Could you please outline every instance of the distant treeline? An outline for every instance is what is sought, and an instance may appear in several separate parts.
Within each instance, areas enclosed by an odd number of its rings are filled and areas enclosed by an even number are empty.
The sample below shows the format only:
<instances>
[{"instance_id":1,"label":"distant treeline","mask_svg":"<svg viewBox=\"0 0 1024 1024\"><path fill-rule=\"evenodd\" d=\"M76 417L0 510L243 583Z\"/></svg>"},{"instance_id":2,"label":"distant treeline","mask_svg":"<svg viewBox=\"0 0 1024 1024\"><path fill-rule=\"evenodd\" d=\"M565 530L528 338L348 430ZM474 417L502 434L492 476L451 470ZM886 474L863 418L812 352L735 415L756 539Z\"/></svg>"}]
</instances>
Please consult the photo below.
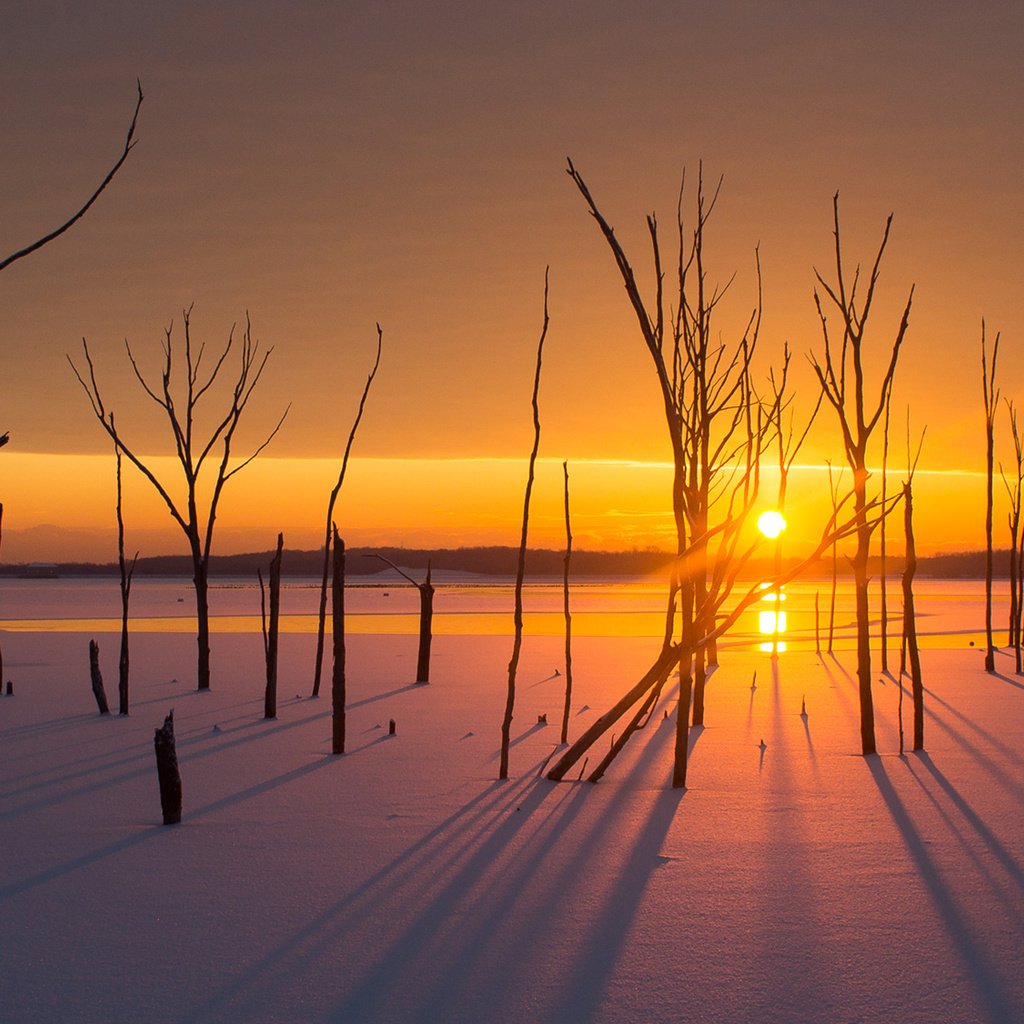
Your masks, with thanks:
<instances>
[{"instance_id":1,"label":"distant treeline","mask_svg":"<svg viewBox=\"0 0 1024 1024\"><path fill-rule=\"evenodd\" d=\"M515 576L518 548L494 546L431 550L388 547L348 548L345 569L349 576L371 576L387 568L376 555L380 555L405 569L425 571L428 561L434 571L450 571L502 577ZM668 552L652 550L623 551L575 551L572 557L572 575L578 577L633 576L661 575L666 573L673 557ZM984 578L986 557L984 551L931 555L919 559L918 575L936 578ZM213 576L248 576L268 567L272 551L211 557L210 569ZM190 577L192 573L190 558L184 555L139 557L136 569L137 575ZM283 566L285 576L317 577L322 571L323 550L285 550ZM560 576L563 570L564 551L537 549L528 551L526 567L530 577ZM117 575L117 563L57 563L57 572L62 576ZM0 574L7 576L29 575L29 564L0 564ZM1007 577L1009 552L997 551L994 560L996 577ZM771 575L774 563L767 559L750 564L748 575ZM831 561L823 558L807 575L830 575ZM902 571L901 558L889 558L886 572L893 577ZM846 558L840 558L839 573L844 576L851 572ZM875 558L870 572L880 574L880 562Z\"/></svg>"}]
</instances>

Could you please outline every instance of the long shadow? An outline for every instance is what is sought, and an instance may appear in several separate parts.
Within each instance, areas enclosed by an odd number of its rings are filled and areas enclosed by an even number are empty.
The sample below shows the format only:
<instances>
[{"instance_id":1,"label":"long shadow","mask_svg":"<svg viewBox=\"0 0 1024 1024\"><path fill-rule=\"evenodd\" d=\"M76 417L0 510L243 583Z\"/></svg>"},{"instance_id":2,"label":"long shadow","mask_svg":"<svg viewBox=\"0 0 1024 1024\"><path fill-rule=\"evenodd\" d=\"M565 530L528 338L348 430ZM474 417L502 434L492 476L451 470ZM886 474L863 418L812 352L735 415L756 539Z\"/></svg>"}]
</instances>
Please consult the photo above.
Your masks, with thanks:
<instances>
[{"instance_id":1,"label":"long shadow","mask_svg":"<svg viewBox=\"0 0 1024 1024\"><path fill-rule=\"evenodd\" d=\"M263 794L304 776L329 764L336 763L338 759L328 757L274 777L186 813L184 825L168 828L162 825L155 825L137 833L21 880L0 888L0 904L20 894L145 842L158 836L168 836L177 828L188 827L187 823L207 816L219 810Z\"/></svg>"},{"instance_id":2,"label":"long shadow","mask_svg":"<svg viewBox=\"0 0 1024 1024\"><path fill-rule=\"evenodd\" d=\"M965 919L929 852L927 844L918 831L887 774L880 758L868 755L865 761L916 868L918 876L925 887L947 935L963 966L965 974L974 992L985 1019L992 1024L1003 1024L1020 1018L1018 1011L1014 1011L1002 984L981 947L972 936Z\"/></svg>"},{"instance_id":3,"label":"long shadow","mask_svg":"<svg viewBox=\"0 0 1024 1024\"><path fill-rule=\"evenodd\" d=\"M257 720L252 723L252 731L247 735L222 742L214 742L220 734L203 733L179 739L176 745L180 755L183 748L187 751L179 759L180 764L184 765L209 756L222 753L237 746L293 729L330 716L329 710L289 722ZM136 754L114 763L114 767L139 761L139 767L56 793L49 797L38 799L0 813L0 821L8 821L30 812L57 805L98 790L133 780L149 772L148 764L151 752L140 749ZM210 740L210 745L201 750L189 751L189 746ZM54 786L63 780L54 780Z\"/></svg>"},{"instance_id":4,"label":"long shadow","mask_svg":"<svg viewBox=\"0 0 1024 1024\"><path fill-rule=\"evenodd\" d=\"M454 826L458 825L467 845L474 842L474 831L482 821L503 814L518 798L530 780L521 779L510 782L494 781L341 899L327 907L282 943L195 1008L184 1020L187 1024L220 1019L225 1008L241 999L253 1007L263 1005L283 982L300 972L333 941L373 913L383 892L397 892L408 885L443 857L447 863L457 858L460 853L452 850Z\"/></svg>"},{"instance_id":5,"label":"long shadow","mask_svg":"<svg viewBox=\"0 0 1024 1024\"><path fill-rule=\"evenodd\" d=\"M915 759L932 777L936 783L1012 879L1018 888L1024 890L1024 868L1002 842L969 804L935 764L925 750L915 753ZM913 768L913 760L910 764L915 780L924 788L923 784Z\"/></svg>"}]
</instances>

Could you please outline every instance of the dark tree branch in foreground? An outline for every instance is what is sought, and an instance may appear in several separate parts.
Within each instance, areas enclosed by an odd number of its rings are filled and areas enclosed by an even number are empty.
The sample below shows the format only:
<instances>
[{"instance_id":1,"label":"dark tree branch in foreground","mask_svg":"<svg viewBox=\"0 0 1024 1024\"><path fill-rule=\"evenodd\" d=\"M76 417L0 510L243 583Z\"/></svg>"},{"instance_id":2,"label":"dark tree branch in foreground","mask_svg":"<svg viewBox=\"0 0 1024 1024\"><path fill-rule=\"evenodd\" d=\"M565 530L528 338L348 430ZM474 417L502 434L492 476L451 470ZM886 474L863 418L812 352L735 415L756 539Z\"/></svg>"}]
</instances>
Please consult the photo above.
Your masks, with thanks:
<instances>
[{"instance_id":1,"label":"dark tree branch in foreground","mask_svg":"<svg viewBox=\"0 0 1024 1024\"><path fill-rule=\"evenodd\" d=\"M99 715L106 715L110 713L99 663L99 650L97 642L93 638L89 644L89 654L90 672L92 692L97 704Z\"/></svg>"},{"instance_id":2,"label":"dark tree branch in foreground","mask_svg":"<svg viewBox=\"0 0 1024 1024\"><path fill-rule=\"evenodd\" d=\"M343 485L350 455L369 392L380 364L382 348L382 329L377 322L377 346L375 360L364 387L353 424L347 441L337 481L329 496L326 516L324 550L318 617L317 639L312 697L319 697L324 651L324 643L328 581L331 562L331 545L334 511L337 500Z\"/></svg>"},{"instance_id":3,"label":"dark tree branch in foreground","mask_svg":"<svg viewBox=\"0 0 1024 1024\"><path fill-rule=\"evenodd\" d=\"M67 231L84 216L111 182L136 144L134 137L138 117L143 100L141 83L137 82L137 101L120 156L96 189L79 209L64 223L32 243L0 260L0 271L5 269L14 262L35 252Z\"/></svg>"},{"instance_id":4,"label":"dark tree branch in foreground","mask_svg":"<svg viewBox=\"0 0 1024 1024\"><path fill-rule=\"evenodd\" d=\"M1008 643L1015 651L1015 671L1020 675L1022 668L1021 635L1022 617L1022 579L1021 568L1024 539L1021 535L1022 496L1024 496L1024 441L1022 437L1016 409L1012 401L1006 401L1015 457L1015 478L1012 486L1003 472L1002 477L1007 491L1010 505L1008 520L1011 542L1009 556L1010 606L1008 629Z\"/></svg>"},{"instance_id":5,"label":"dark tree branch in foreground","mask_svg":"<svg viewBox=\"0 0 1024 1024\"><path fill-rule=\"evenodd\" d=\"M253 341L248 314L241 340L237 373L231 385L226 410L218 415L205 441L195 435L201 402L218 378L236 341L233 327L225 347L208 374L201 376L205 344L194 350L191 334L191 309L183 311L184 374L174 374L172 327L166 328L163 346L164 359L159 384L152 384L142 372L129 345L125 343L129 362L139 385L165 415L184 482L184 500L173 498L168 488L126 441L103 402L88 344L83 340L84 367L81 372L69 355L67 360L86 394L95 417L117 447L154 487L187 540L192 563L197 606L198 690L210 687L208 579L210 557L215 523L222 494L227 482L256 458L276 436L288 413L287 408L274 428L249 456L231 466L232 446L238 425L273 349L261 353ZM200 510L200 483L209 460L212 464L212 482L205 510Z\"/></svg>"},{"instance_id":6,"label":"dark tree branch in foreground","mask_svg":"<svg viewBox=\"0 0 1024 1024\"><path fill-rule=\"evenodd\" d=\"M923 431L916 455L910 459L909 418L908 413L908 474L903 490L905 535L906 539L905 567L902 580L903 600L903 641L910 667L913 707L913 747L915 751L924 749L924 733L923 680L917 635L913 583L917 567L917 558L913 524L913 507L912 484L924 439ZM900 753L903 754L902 696L903 686L901 677L900 682Z\"/></svg>"},{"instance_id":7,"label":"dark tree branch in foreground","mask_svg":"<svg viewBox=\"0 0 1024 1024\"><path fill-rule=\"evenodd\" d=\"M525 491L521 535L515 585L514 624L514 638L513 649L508 668L508 679L506 703L501 729L499 779L508 779L511 732L516 692L516 676L522 643L523 625L523 603L522 596L527 546L530 503L540 439L539 392L542 366L543 348L549 324L548 305L548 269L545 270L543 323L538 346L532 400L534 439L529 461L527 481Z\"/></svg>"},{"instance_id":8,"label":"dark tree branch in foreground","mask_svg":"<svg viewBox=\"0 0 1024 1024\"><path fill-rule=\"evenodd\" d=\"M167 715L161 728L155 730L154 743L163 820L164 825L178 824L181 820L182 808L182 784L177 760L172 709Z\"/></svg>"}]
</instances>

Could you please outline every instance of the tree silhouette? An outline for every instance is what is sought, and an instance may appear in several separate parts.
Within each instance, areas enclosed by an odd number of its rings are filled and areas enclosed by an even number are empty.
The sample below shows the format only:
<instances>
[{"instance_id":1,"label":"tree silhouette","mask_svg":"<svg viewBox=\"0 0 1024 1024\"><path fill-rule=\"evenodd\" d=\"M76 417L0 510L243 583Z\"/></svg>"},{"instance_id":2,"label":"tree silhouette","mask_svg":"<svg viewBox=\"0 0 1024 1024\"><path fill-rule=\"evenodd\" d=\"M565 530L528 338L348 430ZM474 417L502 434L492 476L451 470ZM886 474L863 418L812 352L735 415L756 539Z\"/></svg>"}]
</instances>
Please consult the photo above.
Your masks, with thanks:
<instances>
[{"instance_id":1,"label":"tree silhouette","mask_svg":"<svg viewBox=\"0 0 1024 1024\"><path fill-rule=\"evenodd\" d=\"M892 215L887 218L881 243L871 269L863 299L858 308L857 291L861 280L859 265L849 283L844 265L840 235L839 192L833 198L834 243L836 282L831 286L817 270L814 298L823 334L823 351L820 359L812 354L809 358L826 398L836 413L846 458L853 474L854 511L858 521L856 553L853 560L857 629L857 665L862 753L876 753L871 670L868 593L868 562L872 529L867 510L868 450L871 435L882 417L908 327L914 287L910 292L892 344L890 356L881 381L878 400L868 403L865 392L864 341L883 258L890 234ZM840 317L839 339L831 329L823 304L822 292Z\"/></svg>"},{"instance_id":2,"label":"tree silhouette","mask_svg":"<svg viewBox=\"0 0 1024 1024\"><path fill-rule=\"evenodd\" d=\"M328 582L332 562L331 550L332 538L336 533L333 524L334 509L343 485L351 452L369 392L380 364L382 348L382 330L379 323L376 325L377 335L377 344L375 360L364 387L353 424L347 441L337 481L330 494L327 506L323 558L318 616L317 638L312 696L318 698L320 690L324 652L326 611Z\"/></svg>"},{"instance_id":3,"label":"tree silhouette","mask_svg":"<svg viewBox=\"0 0 1024 1024\"><path fill-rule=\"evenodd\" d=\"M992 612L993 552L993 501L995 421L1000 392L996 384L998 355L1000 336L998 332L992 348L991 363L989 365L986 344L986 326L982 319L981 333L982 377L986 432L986 539L985 614L986 638L985 671L991 673L995 671Z\"/></svg>"},{"instance_id":4,"label":"tree silhouette","mask_svg":"<svg viewBox=\"0 0 1024 1024\"><path fill-rule=\"evenodd\" d=\"M260 454L278 432L287 414L288 408L262 443L244 460L231 465L232 446L238 424L261 377L272 349L261 352L253 341L248 314L240 345L236 346L234 327L208 375L201 376L205 344L195 349L191 340L191 307L183 312L183 341L184 381L175 373L173 324L166 329L162 346L164 358L159 385L152 385L142 372L129 344L125 342L128 359L140 387L165 414L184 483L184 502L170 494L171 485L162 483L132 446L128 445L101 395L87 341L83 340L84 369L81 373L69 354L68 362L86 394L95 417L117 447L154 487L186 538L192 563L197 606L198 690L210 689L208 576L214 529L219 505L225 485ZM233 348L239 356L235 378L230 385L226 410L216 415L213 426L205 440L196 436L197 418L202 402L218 379ZM201 508L200 483L213 476L205 508Z\"/></svg>"}]
</instances>

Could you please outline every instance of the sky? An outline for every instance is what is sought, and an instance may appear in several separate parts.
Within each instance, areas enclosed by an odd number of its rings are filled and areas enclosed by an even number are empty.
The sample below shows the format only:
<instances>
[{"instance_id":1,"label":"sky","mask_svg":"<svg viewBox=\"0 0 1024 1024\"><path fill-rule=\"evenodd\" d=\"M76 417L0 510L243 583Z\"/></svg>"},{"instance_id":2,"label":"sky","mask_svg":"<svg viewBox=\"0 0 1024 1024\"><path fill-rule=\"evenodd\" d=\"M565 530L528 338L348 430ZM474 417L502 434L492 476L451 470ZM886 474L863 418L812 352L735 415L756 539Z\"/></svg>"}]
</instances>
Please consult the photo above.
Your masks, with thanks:
<instances>
[{"instance_id":1,"label":"sky","mask_svg":"<svg viewBox=\"0 0 1024 1024\"><path fill-rule=\"evenodd\" d=\"M535 543L559 544L560 461L570 460L583 547L667 546L669 455L655 379L611 258L564 169L571 156L650 289L644 218L651 210L671 224L682 171L724 183L706 241L711 278L734 281L722 309L723 341L747 318L756 298L754 248L759 247L765 292L760 374L793 348L798 415L815 401L805 355L822 344L812 298L814 268L832 272L832 194L838 190L849 262L872 259L888 213L895 214L869 341L877 374L911 284L917 291L894 394L896 451L905 450L905 417L928 432L918 478L921 549L956 550L984 545L984 443L979 354L980 321L1003 333L999 375L1004 396L1024 401L1021 105L1024 11L1011 4L657 3L208 4L141 5L6 4L0 36L0 248L5 256L61 222L99 181L120 150L139 78L145 93L136 148L109 190L71 233L0 274L0 427L13 435L0 460L5 560L113 557L113 455L64 359L88 339L104 394L127 438L150 457L169 454L164 426L128 374L124 339L154 373L164 332L191 305L194 334L215 350L248 312L256 338L274 349L239 440L255 446L289 402L292 410L264 459L236 478L224 501L218 551L266 549L281 528L290 546L314 546L381 323L385 347L344 490L339 525L354 543L516 543L532 424L529 405L546 267L550 267L550 322L541 392L542 442ZM842 462L835 422L824 409L792 486L795 538L818 530L827 461ZM128 530L145 554L181 548L159 503L133 481L126 496ZM1011 457L1002 420L999 459Z\"/></svg>"}]
</instances>

